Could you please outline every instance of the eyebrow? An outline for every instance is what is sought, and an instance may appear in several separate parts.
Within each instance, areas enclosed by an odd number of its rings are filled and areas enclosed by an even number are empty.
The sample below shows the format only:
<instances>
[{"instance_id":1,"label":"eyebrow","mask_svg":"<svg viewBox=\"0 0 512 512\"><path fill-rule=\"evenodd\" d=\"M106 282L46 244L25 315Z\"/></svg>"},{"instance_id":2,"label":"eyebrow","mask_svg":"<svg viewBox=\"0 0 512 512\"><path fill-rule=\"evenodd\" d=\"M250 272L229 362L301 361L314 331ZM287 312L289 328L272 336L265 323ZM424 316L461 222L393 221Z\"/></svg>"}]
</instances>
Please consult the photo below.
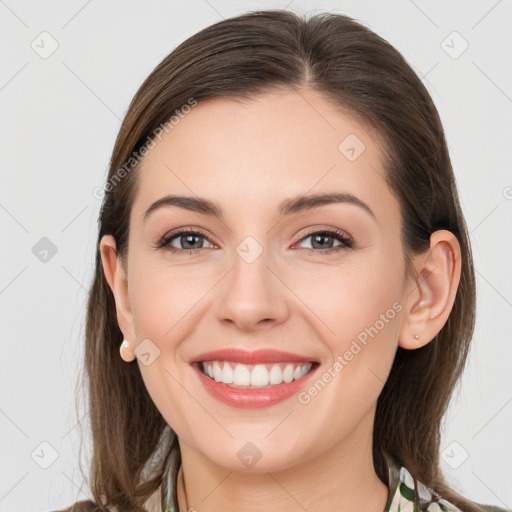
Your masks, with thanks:
<instances>
[{"instance_id":1,"label":"eyebrow","mask_svg":"<svg viewBox=\"0 0 512 512\"><path fill-rule=\"evenodd\" d=\"M340 203L345 203L355 205L361 208L375 219L375 214L367 204L357 197L350 193L329 193L325 194L320 194L297 196L282 202L279 207L279 212L281 216L287 216L301 212L310 210L325 205ZM144 222L155 211L165 206L174 206L213 217L223 219L223 212L222 208L213 202L204 198L190 196L174 195L168 195L152 203L143 216Z\"/></svg>"}]
</instances>

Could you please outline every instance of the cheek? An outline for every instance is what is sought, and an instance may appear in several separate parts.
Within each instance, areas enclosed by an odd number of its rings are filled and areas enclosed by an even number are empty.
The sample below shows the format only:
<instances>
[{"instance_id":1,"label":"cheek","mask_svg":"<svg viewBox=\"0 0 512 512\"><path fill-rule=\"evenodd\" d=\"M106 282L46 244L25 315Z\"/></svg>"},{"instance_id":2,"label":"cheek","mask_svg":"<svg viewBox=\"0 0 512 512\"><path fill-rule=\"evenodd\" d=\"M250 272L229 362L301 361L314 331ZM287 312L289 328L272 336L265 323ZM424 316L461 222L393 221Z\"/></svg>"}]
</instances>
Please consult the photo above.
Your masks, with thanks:
<instances>
[{"instance_id":1,"label":"cheek","mask_svg":"<svg viewBox=\"0 0 512 512\"><path fill-rule=\"evenodd\" d=\"M191 320L198 305L210 288L212 279L208 279L207 273L194 271L193 267L184 267L156 264L153 261L151 265L142 266L145 270L132 277L133 288L130 292L130 300L137 339L147 337L154 340L158 344L164 339L168 340L174 337L172 332L179 332L180 328Z\"/></svg>"},{"instance_id":2,"label":"cheek","mask_svg":"<svg viewBox=\"0 0 512 512\"><path fill-rule=\"evenodd\" d=\"M339 409L350 412L350 421L341 414L332 420L332 427L340 432L351 427L374 407L388 377L396 353L402 308L398 286L392 287L386 280L371 282L371 276L367 276L368 281L338 278L330 280L335 290L324 304L322 320L333 331L323 336L323 341L332 354L332 364L325 368L319 379L332 381L334 385L328 384L330 390L318 399L317 406L326 410ZM316 390L311 388L305 392L315 397ZM324 328L317 322L319 332L326 332ZM322 389L321 385L314 384L315 388Z\"/></svg>"},{"instance_id":3,"label":"cheek","mask_svg":"<svg viewBox=\"0 0 512 512\"><path fill-rule=\"evenodd\" d=\"M397 257L384 258L379 256L366 255L360 258L356 256L339 264L325 266L317 272L303 271L301 276L289 277L294 280L293 288L296 292L317 316L317 322L322 321L328 329L321 332L328 332L336 339L344 341L355 338L366 329L376 324L379 331L390 331L389 326L398 323L394 320L400 310L403 291L403 262Z\"/></svg>"},{"instance_id":4,"label":"cheek","mask_svg":"<svg viewBox=\"0 0 512 512\"><path fill-rule=\"evenodd\" d=\"M131 276L130 300L136 337L138 341L149 339L156 347L149 352L158 354L150 364L146 365L139 361L139 367L146 387L153 401L168 423L187 431L187 415L185 411L176 417L175 411L178 404L187 404L191 397L186 391L180 376L185 365L180 358L180 343L193 329L197 319L195 314L202 298L211 286L207 278L195 274L190 268L186 269L158 263L144 264L139 260L137 269L144 269Z\"/></svg>"},{"instance_id":5,"label":"cheek","mask_svg":"<svg viewBox=\"0 0 512 512\"><path fill-rule=\"evenodd\" d=\"M317 333L332 354L333 362L337 356L342 357L343 375L351 375L349 388L354 392L370 387L377 394L387 378L396 351L401 321L404 265L399 253L389 253L389 257L382 257L383 251L374 251L363 258L356 255L349 261L341 265L325 267L318 275L304 274L301 280L297 280L295 290L314 314L309 314L310 322L316 326Z\"/></svg>"}]
</instances>

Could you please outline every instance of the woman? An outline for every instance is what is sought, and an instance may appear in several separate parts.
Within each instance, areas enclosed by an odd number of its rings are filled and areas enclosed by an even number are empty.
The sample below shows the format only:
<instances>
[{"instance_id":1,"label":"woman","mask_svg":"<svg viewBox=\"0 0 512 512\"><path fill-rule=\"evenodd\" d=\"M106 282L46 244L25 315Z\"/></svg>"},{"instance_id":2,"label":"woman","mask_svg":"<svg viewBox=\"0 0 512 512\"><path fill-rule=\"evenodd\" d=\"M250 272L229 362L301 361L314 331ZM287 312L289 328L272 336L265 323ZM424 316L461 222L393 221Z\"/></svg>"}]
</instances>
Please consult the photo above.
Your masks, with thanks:
<instances>
[{"instance_id":1,"label":"woman","mask_svg":"<svg viewBox=\"0 0 512 512\"><path fill-rule=\"evenodd\" d=\"M70 510L265 510L378 511L501 510L471 502L450 488L439 469L440 424L466 360L475 320L475 285L471 251L440 119L428 92L397 50L368 29L344 15L322 14L303 19L287 11L260 11L225 20L207 28L185 41L160 63L139 89L129 108L115 144L100 217L96 270L89 297L86 332L86 360L93 444L90 484L96 502L78 502Z\"/></svg>"}]
</instances>

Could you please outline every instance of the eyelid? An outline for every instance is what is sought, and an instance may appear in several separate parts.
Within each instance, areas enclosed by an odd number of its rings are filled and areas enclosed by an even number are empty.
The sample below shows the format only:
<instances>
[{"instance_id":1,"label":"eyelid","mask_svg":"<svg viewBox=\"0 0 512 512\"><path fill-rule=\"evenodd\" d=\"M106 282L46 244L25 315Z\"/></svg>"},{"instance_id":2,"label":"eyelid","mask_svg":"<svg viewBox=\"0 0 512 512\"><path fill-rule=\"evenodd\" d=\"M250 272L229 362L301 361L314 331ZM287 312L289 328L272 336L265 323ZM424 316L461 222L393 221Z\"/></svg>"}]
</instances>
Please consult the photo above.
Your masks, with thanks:
<instances>
[{"instance_id":1,"label":"eyelid","mask_svg":"<svg viewBox=\"0 0 512 512\"><path fill-rule=\"evenodd\" d=\"M301 234L294 246L310 236L317 234L326 234L331 237L339 239L341 245L328 249L321 250L317 250L306 248L302 248L309 251L318 252L324 252L333 251L341 247L352 248L354 244L354 239L345 231L338 228L325 226L320 226L316 225L318 226L309 227L306 232Z\"/></svg>"},{"instance_id":2,"label":"eyelid","mask_svg":"<svg viewBox=\"0 0 512 512\"><path fill-rule=\"evenodd\" d=\"M297 240L300 241L304 238L313 234L322 233L330 233L339 235L351 240L352 238L347 232L341 229L337 228L333 226L319 225L315 225L304 229L306 230L301 233Z\"/></svg>"},{"instance_id":3,"label":"eyelid","mask_svg":"<svg viewBox=\"0 0 512 512\"><path fill-rule=\"evenodd\" d=\"M302 233L292 247L300 243L305 239L316 234L325 234L339 240L340 245L325 249L300 248L312 253L327 253L346 248L352 248L354 242L352 237L348 233L338 228L318 225L305 228L307 231ZM169 247L170 252L183 253L196 253L203 249L208 249L208 247L204 247L196 249L184 249L176 248L170 245L171 241L180 235L187 234L195 234L200 236L206 240L211 244L218 247L219 245L212 236L203 229L195 226L178 227L163 235L155 245L156 249Z\"/></svg>"},{"instance_id":4,"label":"eyelid","mask_svg":"<svg viewBox=\"0 0 512 512\"><path fill-rule=\"evenodd\" d=\"M213 245L219 245L215 240L215 238L203 229L195 226L186 226L177 228L165 233L158 241L154 246L154 248L165 248L166 245L170 245L170 241L175 238L184 233L189 234L195 234L199 235L209 241ZM185 251L187 249L179 249L175 248L177 252L181 251Z\"/></svg>"}]
</instances>

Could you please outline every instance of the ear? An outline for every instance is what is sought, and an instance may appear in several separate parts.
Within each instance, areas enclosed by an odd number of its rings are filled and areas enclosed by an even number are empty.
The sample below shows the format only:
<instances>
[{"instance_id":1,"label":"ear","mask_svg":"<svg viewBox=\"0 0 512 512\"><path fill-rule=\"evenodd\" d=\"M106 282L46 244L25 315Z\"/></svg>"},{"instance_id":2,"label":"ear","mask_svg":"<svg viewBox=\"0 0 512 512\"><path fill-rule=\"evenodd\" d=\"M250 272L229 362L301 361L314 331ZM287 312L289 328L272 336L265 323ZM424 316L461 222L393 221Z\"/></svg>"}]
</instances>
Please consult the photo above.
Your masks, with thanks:
<instances>
[{"instance_id":1,"label":"ear","mask_svg":"<svg viewBox=\"0 0 512 512\"><path fill-rule=\"evenodd\" d=\"M461 256L460 245L454 234L446 230L440 230L433 233L430 238L430 247L427 253L414 257L414 266L416 274L404 300L404 320L401 327L398 345L405 349L417 349L429 343L439 332L445 324L452 309L460 279L461 269Z\"/></svg>"},{"instance_id":2,"label":"ear","mask_svg":"<svg viewBox=\"0 0 512 512\"><path fill-rule=\"evenodd\" d=\"M117 254L115 239L110 235L104 235L100 242L100 253L105 277L111 289L114 296L118 323L125 340L130 341L130 347L133 347L135 340L133 319L128 292L128 283L126 270L123 261ZM133 352L133 348L124 349Z\"/></svg>"}]
</instances>

